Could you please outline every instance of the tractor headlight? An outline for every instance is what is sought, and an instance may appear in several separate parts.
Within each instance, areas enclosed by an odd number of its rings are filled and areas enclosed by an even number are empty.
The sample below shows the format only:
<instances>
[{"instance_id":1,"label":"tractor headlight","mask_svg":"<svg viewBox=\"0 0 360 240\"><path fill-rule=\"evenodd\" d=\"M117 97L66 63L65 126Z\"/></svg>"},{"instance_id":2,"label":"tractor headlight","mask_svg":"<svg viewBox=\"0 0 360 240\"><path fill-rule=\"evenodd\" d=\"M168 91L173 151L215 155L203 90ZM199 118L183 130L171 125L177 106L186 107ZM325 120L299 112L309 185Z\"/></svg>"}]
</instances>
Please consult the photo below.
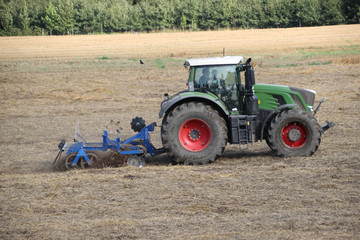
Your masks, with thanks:
<instances>
[{"instance_id":1,"label":"tractor headlight","mask_svg":"<svg viewBox=\"0 0 360 240\"><path fill-rule=\"evenodd\" d=\"M313 106L308 106L308 107L311 112L312 114L314 110L313 111Z\"/></svg>"}]
</instances>

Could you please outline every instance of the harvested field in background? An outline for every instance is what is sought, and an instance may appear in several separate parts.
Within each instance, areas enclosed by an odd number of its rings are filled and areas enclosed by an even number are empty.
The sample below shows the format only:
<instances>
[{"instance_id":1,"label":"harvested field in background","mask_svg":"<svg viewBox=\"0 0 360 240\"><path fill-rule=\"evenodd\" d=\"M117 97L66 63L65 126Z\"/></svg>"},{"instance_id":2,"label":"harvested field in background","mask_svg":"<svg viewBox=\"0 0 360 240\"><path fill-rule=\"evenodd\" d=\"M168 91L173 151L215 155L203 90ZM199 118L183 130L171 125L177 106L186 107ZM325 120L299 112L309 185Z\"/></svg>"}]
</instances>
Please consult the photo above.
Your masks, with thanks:
<instances>
[{"instance_id":1,"label":"harvested field in background","mask_svg":"<svg viewBox=\"0 0 360 240\"><path fill-rule=\"evenodd\" d=\"M141 34L129 34L66 36L10 37L1 39L0 50L0 60L31 59L95 58L103 56L121 58L155 58L174 57L187 58L197 56L220 55L225 47L228 55L245 54L265 54L277 52L284 53L293 51L301 48L313 50L324 48L331 50L336 49L340 46L350 46L359 44L360 25L344 25L342 26L312 27L304 28L272 29L257 29L230 31L231 30L200 32Z\"/></svg>"},{"instance_id":2,"label":"harvested field in background","mask_svg":"<svg viewBox=\"0 0 360 240\"><path fill-rule=\"evenodd\" d=\"M0 38L0 239L216 239L358 239L360 230L360 25L303 28L175 33L74 36L28 37ZM172 94L184 89L188 73L182 66L185 59L193 57L221 56L224 47L228 55L240 55L253 58L257 83L279 84L311 89L317 92L317 103L325 95L327 100L317 115L320 123L330 119L337 125L325 134L319 149L314 156L306 158L279 158L274 156L264 142L246 146L228 145L222 157L213 164L202 166L172 166L167 154L147 159L147 165L140 169L127 167L53 172L50 166L57 153L57 145L63 137L69 141L73 138L75 126L79 120L81 133L88 141L101 141L102 130L109 129L111 139L117 137L116 130L122 127L122 137L131 136L130 121L134 116L143 116L147 122L162 122L158 117L159 106L165 92ZM157 147L161 146L160 131L156 130L151 138ZM138 64L141 58L145 65Z\"/></svg>"}]
</instances>

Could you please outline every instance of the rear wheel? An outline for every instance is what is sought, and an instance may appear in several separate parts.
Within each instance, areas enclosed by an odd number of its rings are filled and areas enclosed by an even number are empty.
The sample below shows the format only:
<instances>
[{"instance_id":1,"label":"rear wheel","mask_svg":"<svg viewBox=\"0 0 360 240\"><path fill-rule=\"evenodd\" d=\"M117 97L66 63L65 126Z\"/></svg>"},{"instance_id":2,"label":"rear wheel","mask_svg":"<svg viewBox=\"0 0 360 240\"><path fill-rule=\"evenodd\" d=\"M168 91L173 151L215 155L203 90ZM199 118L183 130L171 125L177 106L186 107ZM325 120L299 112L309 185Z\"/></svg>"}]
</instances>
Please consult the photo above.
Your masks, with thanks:
<instances>
[{"instance_id":1,"label":"rear wheel","mask_svg":"<svg viewBox=\"0 0 360 240\"><path fill-rule=\"evenodd\" d=\"M162 126L162 142L167 151L170 156L174 157L176 162L182 162L195 165L201 164L205 164L209 162L214 162L221 154L224 150L227 142L227 129L225 120L211 106L196 102L189 102L178 106L168 113L166 117L164 118Z\"/></svg>"},{"instance_id":2,"label":"rear wheel","mask_svg":"<svg viewBox=\"0 0 360 240\"><path fill-rule=\"evenodd\" d=\"M277 155L286 157L297 156L309 156L314 154L320 144L321 136L320 126L315 118L309 113L299 109L290 109L282 112L273 118L268 128L268 133L266 141L268 145Z\"/></svg>"}]
</instances>

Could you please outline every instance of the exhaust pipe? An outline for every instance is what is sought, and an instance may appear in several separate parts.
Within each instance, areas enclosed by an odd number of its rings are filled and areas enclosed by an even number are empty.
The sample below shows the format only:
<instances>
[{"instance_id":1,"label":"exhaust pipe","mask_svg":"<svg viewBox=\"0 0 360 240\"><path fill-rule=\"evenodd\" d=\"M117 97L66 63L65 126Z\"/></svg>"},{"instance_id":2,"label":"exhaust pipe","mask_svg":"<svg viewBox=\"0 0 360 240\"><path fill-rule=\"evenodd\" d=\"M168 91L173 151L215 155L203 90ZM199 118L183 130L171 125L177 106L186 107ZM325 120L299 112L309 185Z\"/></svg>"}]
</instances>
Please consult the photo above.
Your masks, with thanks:
<instances>
[{"instance_id":1,"label":"exhaust pipe","mask_svg":"<svg viewBox=\"0 0 360 240\"><path fill-rule=\"evenodd\" d=\"M250 57L242 67L245 69L245 91L246 92L245 97L245 110L248 115L256 115L259 113L258 104L258 99L254 92L253 87L255 85L255 81L254 68L253 70L251 63L250 65L251 59Z\"/></svg>"}]
</instances>

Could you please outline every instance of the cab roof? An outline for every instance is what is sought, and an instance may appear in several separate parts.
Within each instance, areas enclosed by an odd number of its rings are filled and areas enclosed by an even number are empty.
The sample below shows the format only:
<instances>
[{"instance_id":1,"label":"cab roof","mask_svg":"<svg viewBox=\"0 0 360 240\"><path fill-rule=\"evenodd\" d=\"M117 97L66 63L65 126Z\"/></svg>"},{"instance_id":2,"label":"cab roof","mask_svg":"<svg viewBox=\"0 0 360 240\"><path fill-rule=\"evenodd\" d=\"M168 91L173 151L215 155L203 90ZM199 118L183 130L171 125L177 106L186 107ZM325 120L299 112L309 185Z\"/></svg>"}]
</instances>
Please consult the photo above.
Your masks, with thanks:
<instances>
[{"instance_id":1,"label":"cab roof","mask_svg":"<svg viewBox=\"0 0 360 240\"><path fill-rule=\"evenodd\" d=\"M237 64L243 61L243 57L241 56L225 56L223 57L203 58L193 59L189 59L185 61L184 65L185 67L192 66L199 66L218 65L228 65Z\"/></svg>"}]
</instances>

